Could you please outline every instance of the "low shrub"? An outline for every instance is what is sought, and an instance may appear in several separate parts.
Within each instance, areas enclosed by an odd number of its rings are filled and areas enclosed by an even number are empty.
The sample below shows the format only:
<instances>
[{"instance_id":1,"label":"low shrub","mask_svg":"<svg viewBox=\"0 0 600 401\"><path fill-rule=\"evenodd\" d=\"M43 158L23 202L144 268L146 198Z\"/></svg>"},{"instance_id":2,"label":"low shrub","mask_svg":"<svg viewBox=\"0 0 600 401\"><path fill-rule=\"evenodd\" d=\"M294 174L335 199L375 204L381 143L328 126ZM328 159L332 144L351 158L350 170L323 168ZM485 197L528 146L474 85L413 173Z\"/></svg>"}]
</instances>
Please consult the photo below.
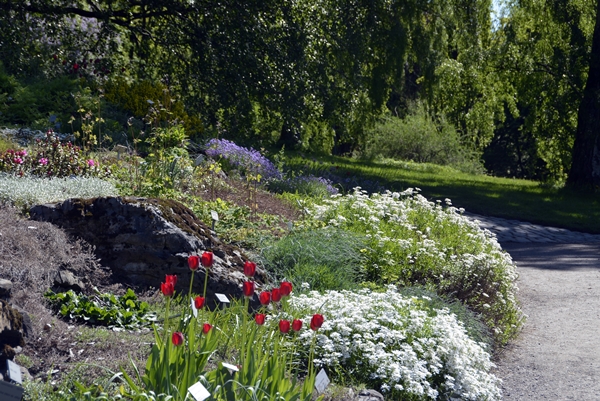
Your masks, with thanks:
<instances>
[{"instance_id":1,"label":"low shrub","mask_svg":"<svg viewBox=\"0 0 600 401\"><path fill-rule=\"evenodd\" d=\"M277 193L289 192L290 193L296 193L313 197L324 197L336 194L339 192L337 188L335 188L333 182L325 178L319 177L312 175L303 175L282 179L274 179L267 182L266 186L268 190Z\"/></svg>"},{"instance_id":2,"label":"low shrub","mask_svg":"<svg viewBox=\"0 0 600 401\"><path fill-rule=\"evenodd\" d=\"M341 230L334 227L324 229L293 232L261 249L261 255L265 266L274 276L290 280L297 286L303 283L308 283L311 289L317 290L340 289L354 288L363 276L365 258L362 252L366 246L366 239L359 234Z\"/></svg>"},{"instance_id":3,"label":"low shrub","mask_svg":"<svg viewBox=\"0 0 600 401\"><path fill-rule=\"evenodd\" d=\"M403 286L422 285L441 294L446 294L462 301L481 316L486 325L492 329L495 341L502 345L516 335L522 323L523 316L516 299L516 268L510 256L501 249L493 234L480 229L478 225L464 216L446 200L446 207L442 207L441 202L434 203L427 200L412 189L399 193L386 192L369 196L358 187L353 194L338 196L308 206L309 214L303 226L317 226L334 227L356 233L368 239L364 254L368 259L366 266L367 280L380 284L399 284Z\"/></svg>"},{"instance_id":4,"label":"low shrub","mask_svg":"<svg viewBox=\"0 0 600 401\"><path fill-rule=\"evenodd\" d=\"M410 160L421 163L432 163L442 165L450 165L462 171L472 173L484 173L485 170L477 155L461 144L460 136L450 124L444 121L434 121L422 106L418 106L403 119L392 116L385 117L368 132L367 136L368 140L364 152L364 157L372 159L380 157L404 160Z\"/></svg>"},{"instance_id":5,"label":"low shrub","mask_svg":"<svg viewBox=\"0 0 600 401\"><path fill-rule=\"evenodd\" d=\"M329 291L322 294L314 292L291 298L290 303L295 310L304 312L308 315L317 311L327 317L319 333L315 350L315 365L327 367L329 372L374 386L386 394L386 399L419 400L443 399L480 400L501 400L499 381L490 371L493 366L489 354L482 345L469 338L464 328L447 308L435 309L430 307L430 299L426 297L403 297L391 286L384 292L375 292L365 289L358 291ZM298 338L308 347L312 339L303 332Z\"/></svg>"}]
</instances>

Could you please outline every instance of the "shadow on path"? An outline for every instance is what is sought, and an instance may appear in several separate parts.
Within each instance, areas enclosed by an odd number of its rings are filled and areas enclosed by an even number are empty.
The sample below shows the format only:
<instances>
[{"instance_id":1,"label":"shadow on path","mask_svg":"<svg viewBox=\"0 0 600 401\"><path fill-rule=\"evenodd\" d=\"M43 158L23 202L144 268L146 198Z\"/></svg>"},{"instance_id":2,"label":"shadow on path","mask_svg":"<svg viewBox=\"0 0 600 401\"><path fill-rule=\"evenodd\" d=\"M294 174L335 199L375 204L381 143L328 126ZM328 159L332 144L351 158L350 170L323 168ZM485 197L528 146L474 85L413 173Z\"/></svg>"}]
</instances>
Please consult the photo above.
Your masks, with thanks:
<instances>
[{"instance_id":1,"label":"shadow on path","mask_svg":"<svg viewBox=\"0 0 600 401\"><path fill-rule=\"evenodd\" d=\"M578 244L542 243L502 243L502 248L508 252L517 263L519 267L556 270L568 270L579 269L600 268L600 243Z\"/></svg>"}]
</instances>

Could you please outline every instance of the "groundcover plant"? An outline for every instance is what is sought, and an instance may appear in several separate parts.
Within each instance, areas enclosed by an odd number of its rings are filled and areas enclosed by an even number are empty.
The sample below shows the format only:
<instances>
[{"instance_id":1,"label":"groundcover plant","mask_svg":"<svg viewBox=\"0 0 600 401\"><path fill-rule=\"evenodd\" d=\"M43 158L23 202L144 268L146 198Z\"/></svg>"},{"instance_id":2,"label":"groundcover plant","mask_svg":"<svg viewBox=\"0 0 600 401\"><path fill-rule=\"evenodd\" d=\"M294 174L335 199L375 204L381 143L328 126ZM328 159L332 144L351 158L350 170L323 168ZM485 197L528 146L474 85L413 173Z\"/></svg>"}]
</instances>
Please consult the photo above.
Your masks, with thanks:
<instances>
[{"instance_id":1,"label":"groundcover plant","mask_svg":"<svg viewBox=\"0 0 600 401\"><path fill-rule=\"evenodd\" d=\"M447 309L434 310L427 307L426 299L414 297L408 298L399 294L391 285L385 292L376 292L366 289L358 291L329 291L322 294L315 291L291 298L290 302L293 308L304 311L309 315L318 311L329 318L324 322L317 338L314 364L327 367L330 372L343 372L356 380L376 386L386 394L386 399L419 400L441 400L455 398L465 400L499 400L501 396L498 379L488 371L492 366L489 353L480 345L468 337L464 328ZM298 336L308 347L312 340L308 332Z\"/></svg>"},{"instance_id":2,"label":"groundcover plant","mask_svg":"<svg viewBox=\"0 0 600 401\"><path fill-rule=\"evenodd\" d=\"M499 344L503 344L516 335L522 323L523 316L516 299L516 268L510 256L501 249L493 234L486 230L481 230L476 223L462 215L463 211L452 207L449 198L444 203L429 201L412 189L400 193L387 191L370 195L357 187L353 193L306 204L307 218L297 225L300 230L331 226L365 235L369 242L365 248L367 280L379 285L392 283L404 286L422 285L437 292L460 300L482 316L484 322L492 329L495 341Z\"/></svg>"}]
</instances>

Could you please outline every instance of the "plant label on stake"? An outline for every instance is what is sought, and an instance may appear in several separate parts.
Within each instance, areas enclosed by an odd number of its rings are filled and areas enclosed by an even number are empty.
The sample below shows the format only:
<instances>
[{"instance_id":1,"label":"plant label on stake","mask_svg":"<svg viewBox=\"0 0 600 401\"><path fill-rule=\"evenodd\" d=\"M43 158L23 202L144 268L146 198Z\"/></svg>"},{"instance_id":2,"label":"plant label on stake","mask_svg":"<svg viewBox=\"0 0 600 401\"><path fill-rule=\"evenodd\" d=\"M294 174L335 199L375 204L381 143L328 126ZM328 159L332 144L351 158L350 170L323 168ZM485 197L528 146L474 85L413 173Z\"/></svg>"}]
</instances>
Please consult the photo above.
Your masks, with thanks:
<instances>
[{"instance_id":1,"label":"plant label on stake","mask_svg":"<svg viewBox=\"0 0 600 401\"><path fill-rule=\"evenodd\" d=\"M219 221L219 217L217 212L215 211L211 211L212 225L212 231L216 230L215 229L215 223Z\"/></svg>"},{"instance_id":2,"label":"plant label on stake","mask_svg":"<svg viewBox=\"0 0 600 401\"><path fill-rule=\"evenodd\" d=\"M21 371L19 365L10 360L7 360L7 371L9 378L13 381L17 383L22 384L22 380Z\"/></svg>"},{"instance_id":3,"label":"plant label on stake","mask_svg":"<svg viewBox=\"0 0 600 401\"><path fill-rule=\"evenodd\" d=\"M199 382L196 383L187 389L189 390L188 391L193 397L196 401L202 401L210 397L210 394L206 388Z\"/></svg>"},{"instance_id":4,"label":"plant label on stake","mask_svg":"<svg viewBox=\"0 0 600 401\"><path fill-rule=\"evenodd\" d=\"M330 381L324 369L322 368L315 378L315 388L319 394L322 394L330 383Z\"/></svg>"},{"instance_id":5,"label":"plant label on stake","mask_svg":"<svg viewBox=\"0 0 600 401\"><path fill-rule=\"evenodd\" d=\"M225 294L217 293L215 295L219 302L221 307L227 307L230 302L226 295Z\"/></svg>"},{"instance_id":6,"label":"plant label on stake","mask_svg":"<svg viewBox=\"0 0 600 401\"><path fill-rule=\"evenodd\" d=\"M24 388L10 383L5 381L0 380L0 399L3 401L21 401L24 393Z\"/></svg>"}]
</instances>

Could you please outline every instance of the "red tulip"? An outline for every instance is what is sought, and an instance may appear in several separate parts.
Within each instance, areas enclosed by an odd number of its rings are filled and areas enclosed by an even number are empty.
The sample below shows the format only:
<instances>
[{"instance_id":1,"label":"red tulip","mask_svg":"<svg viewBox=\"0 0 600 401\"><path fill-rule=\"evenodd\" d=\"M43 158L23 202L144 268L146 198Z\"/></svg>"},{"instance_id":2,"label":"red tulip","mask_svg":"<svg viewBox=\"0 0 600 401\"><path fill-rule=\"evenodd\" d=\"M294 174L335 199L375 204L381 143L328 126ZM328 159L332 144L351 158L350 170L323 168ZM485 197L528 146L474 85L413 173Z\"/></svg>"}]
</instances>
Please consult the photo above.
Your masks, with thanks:
<instances>
[{"instance_id":1,"label":"red tulip","mask_svg":"<svg viewBox=\"0 0 600 401\"><path fill-rule=\"evenodd\" d=\"M248 261L246 261L244 265L244 275L246 275L248 277L252 277L255 275L256 269L256 264L252 262Z\"/></svg>"},{"instance_id":2,"label":"red tulip","mask_svg":"<svg viewBox=\"0 0 600 401\"><path fill-rule=\"evenodd\" d=\"M267 291L264 291L260 293L259 298L261 304L266 306L267 305L270 303L271 299L271 293Z\"/></svg>"},{"instance_id":3,"label":"red tulip","mask_svg":"<svg viewBox=\"0 0 600 401\"><path fill-rule=\"evenodd\" d=\"M208 334L210 330L211 330L213 326L211 324L207 323L206 322L203 326L203 332L204 334Z\"/></svg>"},{"instance_id":4,"label":"red tulip","mask_svg":"<svg viewBox=\"0 0 600 401\"><path fill-rule=\"evenodd\" d=\"M319 329L322 325L324 321L324 319L323 315L319 314L314 314L311 320L310 327L311 329L315 331Z\"/></svg>"},{"instance_id":5,"label":"red tulip","mask_svg":"<svg viewBox=\"0 0 600 401\"><path fill-rule=\"evenodd\" d=\"M201 309L203 306L205 302L205 298L200 296L199 296L194 299L194 304L196 309Z\"/></svg>"},{"instance_id":6,"label":"red tulip","mask_svg":"<svg viewBox=\"0 0 600 401\"><path fill-rule=\"evenodd\" d=\"M201 264L206 268L207 268L212 266L214 257L212 252L208 251L205 251L201 256Z\"/></svg>"},{"instance_id":7,"label":"red tulip","mask_svg":"<svg viewBox=\"0 0 600 401\"><path fill-rule=\"evenodd\" d=\"M271 292L271 300L274 302L278 302L281 300L282 294L280 289L278 288L274 288Z\"/></svg>"},{"instance_id":8,"label":"red tulip","mask_svg":"<svg viewBox=\"0 0 600 401\"><path fill-rule=\"evenodd\" d=\"M161 283L161 290L163 294L164 295L168 297L172 296L174 292L174 287L172 283L170 282L164 282L166 283Z\"/></svg>"},{"instance_id":9,"label":"red tulip","mask_svg":"<svg viewBox=\"0 0 600 401\"><path fill-rule=\"evenodd\" d=\"M288 333L290 329L290 321L286 320L280 320L279 323L279 328L281 333Z\"/></svg>"},{"instance_id":10,"label":"red tulip","mask_svg":"<svg viewBox=\"0 0 600 401\"><path fill-rule=\"evenodd\" d=\"M199 256L195 255L190 255L188 258L188 265L190 269L190 270L195 271L198 269L200 263L200 259Z\"/></svg>"},{"instance_id":11,"label":"red tulip","mask_svg":"<svg viewBox=\"0 0 600 401\"><path fill-rule=\"evenodd\" d=\"M301 320L297 319L294 319L292 323L292 329L297 332L301 330L303 323Z\"/></svg>"},{"instance_id":12,"label":"red tulip","mask_svg":"<svg viewBox=\"0 0 600 401\"><path fill-rule=\"evenodd\" d=\"M245 297L251 297L254 295L254 291L255 285L254 287L254 282L249 281L245 281L243 284L243 292Z\"/></svg>"},{"instance_id":13,"label":"red tulip","mask_svg":"<svg viewBox=\"0 0 600 401\"><path fill-rule=\"evenodd\" d=\"M265 319L266 315L264 314L256 314L255 316L255 320L256 324L261 325L263 325L265 323Z\"/></svg>"},{"instance_id":14,"label":"red tulip","mask_svg":"<svg viewBox=\"0 0 600 401\"><path fill-rule=\"evenodd\" d=\"M282 296L289 296L292 291L292 283L291 283L287 281L283 281L280 286L280 289Z\"/></svg>"},{"instance_id":15,"label":"red tulip","mask_svg":"<svg viewBox=\"0 0 600 401\"><path fill-rule=\"evenodd\" d=\"M175 287L177 280L177 276L175 275L166 275L165 281L166 283L170 283Z\"/></svg>"},{"instance_id":16,"label":"red tulip","mask_svg":"<svg viewBox=\"0 0 600 401\"><path fill-rule=\"evenodd\" d=\"M175 346L179 346L183 344L184 340L184 338L183 333L179 332L174 332L172 335L172 342Z\"/></svg>"}]
</instances>

